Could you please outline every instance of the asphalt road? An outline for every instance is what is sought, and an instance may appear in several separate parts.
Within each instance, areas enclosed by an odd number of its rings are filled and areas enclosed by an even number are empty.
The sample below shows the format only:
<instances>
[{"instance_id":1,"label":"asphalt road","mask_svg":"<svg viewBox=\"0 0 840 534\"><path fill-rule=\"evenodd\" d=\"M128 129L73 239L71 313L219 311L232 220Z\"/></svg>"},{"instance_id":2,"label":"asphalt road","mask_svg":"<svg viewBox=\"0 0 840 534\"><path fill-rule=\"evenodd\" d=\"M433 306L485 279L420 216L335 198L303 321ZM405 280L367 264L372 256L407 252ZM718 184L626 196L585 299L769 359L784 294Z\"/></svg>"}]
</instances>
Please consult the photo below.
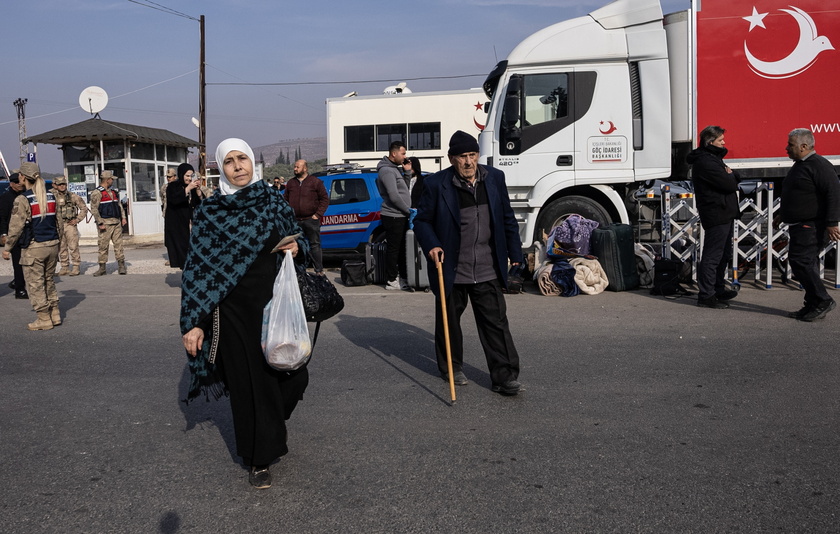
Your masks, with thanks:
<instances>
[{"instance_id":1,"label":"asphalt road","mask_svg":"<svg viewBox=\"0 0 840 534\"><path fill-rule=\"evenodd\" d=\"M450 406L448 385L438 377L432 349L434 303L432 294L389 292L375 286L339 288L347 302L343 313L323 325L312 363L310 387L289 423L289 453L273 469L275 485L265 492L252 489L233 449L233 433L227 400L184 404L187 374L178 328L180 273L164 267L161 248L129 249L129 275L63 277L58 284L65 323L49 332L28 332L25 324L35 318L27 301L14 300L7 271L0 271L0 393L0 533L232 532L838 532L840 528L840 368L836 347L840 311L811 325L785 318L786 311L800 308L802 293L786 287L766 290L745 286L730 310L699 309L692 298L668 300L637 291L565 298L526 294L507 297L512 328L523 364L520 378L528 390L511 399L493 393L469 312L465 315L467 386L458 388L458 403ZM86 266L92 273L91 250L86 251Z\"/></svg>"}]
</instances>

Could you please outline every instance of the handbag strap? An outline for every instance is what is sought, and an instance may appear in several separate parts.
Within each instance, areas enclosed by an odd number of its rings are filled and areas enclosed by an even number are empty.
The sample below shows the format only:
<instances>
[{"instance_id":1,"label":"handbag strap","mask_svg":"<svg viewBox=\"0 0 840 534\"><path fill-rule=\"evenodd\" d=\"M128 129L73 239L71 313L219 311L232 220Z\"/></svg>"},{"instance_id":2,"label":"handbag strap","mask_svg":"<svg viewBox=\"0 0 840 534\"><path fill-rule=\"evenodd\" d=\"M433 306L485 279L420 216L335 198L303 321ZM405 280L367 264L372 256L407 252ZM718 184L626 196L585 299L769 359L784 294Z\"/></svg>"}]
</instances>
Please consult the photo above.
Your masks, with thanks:
<instances>
[{"instance_id":1,"label":"handbag strap","mask_svg":"<svg viewBox=\"0 0 840 534\"><path fill-rule=\"evenodd\" d=\"M310 359L314 353L314 349L317 342L317 340L321 324L321 321L317 321L315 331L312 343L312 348L310 354Z\"/></svg>"}]
</instances>

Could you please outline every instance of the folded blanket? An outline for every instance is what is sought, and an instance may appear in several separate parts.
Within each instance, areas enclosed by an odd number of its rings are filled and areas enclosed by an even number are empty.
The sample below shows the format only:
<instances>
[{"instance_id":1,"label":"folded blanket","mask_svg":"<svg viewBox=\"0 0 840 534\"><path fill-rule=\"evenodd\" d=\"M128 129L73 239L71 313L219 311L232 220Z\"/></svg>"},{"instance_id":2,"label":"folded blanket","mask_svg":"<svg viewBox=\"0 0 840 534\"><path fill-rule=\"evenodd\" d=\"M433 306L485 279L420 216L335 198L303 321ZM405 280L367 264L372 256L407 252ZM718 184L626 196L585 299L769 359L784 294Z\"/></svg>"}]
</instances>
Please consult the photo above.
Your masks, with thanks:
<instances>
[{"instance_id":1,"label":"folded blanket","mask_svg":"<svg viewBox=\"0 0 840 534\"><path fill-rule=\"evenodd\" d=\"M568 261L574 268L576 273L574 279L577 285L584 294L595 295L604 291L609 284L607 277L598 260L582 258L575 258Z\"/></svg>"},{"instance_id":2,"label":"folded blanket","mask_svg":"<svg viewBox=\"0 0 840 534\"><path fill-rule=\"evenodd\" d=\"M560 288L560 296L567 297L577 296L580 292L580 289L575 281L576 270L567 260L556 260L553 265L550 276L552 281Z\"/></svg>"},{"instance_id":3,"label":"folded blanket","mask_svg":"<svg viewBox=\"0 0 840 534\"><path fill-rule=\"evenodd\" d=\"M550 277L553 266L552 264L546 264L535 270L534 279L536 281L540 291L543 295L550 296L560 296L560 290Z\"/></svg>"}]
</instances>

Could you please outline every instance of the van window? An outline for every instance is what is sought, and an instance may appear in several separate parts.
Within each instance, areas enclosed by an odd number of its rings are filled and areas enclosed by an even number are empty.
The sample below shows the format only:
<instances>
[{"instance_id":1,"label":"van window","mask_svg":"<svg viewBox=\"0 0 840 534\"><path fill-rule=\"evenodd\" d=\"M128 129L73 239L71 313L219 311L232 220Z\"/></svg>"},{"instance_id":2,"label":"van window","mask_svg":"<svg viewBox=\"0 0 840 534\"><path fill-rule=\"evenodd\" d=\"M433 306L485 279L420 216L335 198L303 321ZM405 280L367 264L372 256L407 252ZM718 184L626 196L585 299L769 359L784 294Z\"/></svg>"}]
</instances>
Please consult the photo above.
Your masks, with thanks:
<instances>
[{"instance_id":1,"label":"van window","mask_svg":"<svg viewBox=\"0 0 840 534\"><path fill-rule=\"evenodd\" d=\"M337 178L332 181L330 193L330 205L336 205L362 202L370 200L370 194L364 180L359 178Z\"/></svg>"}]
</instances>

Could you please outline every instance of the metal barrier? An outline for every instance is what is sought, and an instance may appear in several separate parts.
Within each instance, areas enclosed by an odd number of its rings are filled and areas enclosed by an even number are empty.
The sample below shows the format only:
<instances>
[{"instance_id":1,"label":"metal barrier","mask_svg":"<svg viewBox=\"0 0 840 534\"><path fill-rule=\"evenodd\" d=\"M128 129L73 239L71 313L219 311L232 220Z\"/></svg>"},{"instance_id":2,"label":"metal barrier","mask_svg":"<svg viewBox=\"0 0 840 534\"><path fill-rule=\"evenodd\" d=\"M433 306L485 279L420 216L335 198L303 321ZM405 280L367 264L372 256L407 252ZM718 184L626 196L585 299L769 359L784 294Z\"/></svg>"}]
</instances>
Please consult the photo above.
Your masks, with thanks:
<instances>
[{"instance_id":1,"label":"metal barrier","mask_svg":"<svg viewBox=\"0 0 840 534\"><path fill-rule=\"evenodd\" d=\"M731 269L731 279L734 284L739 284L739 270L752 269L752 280L768 289L772 288L774 265L779 272L784 284L790 279L791 273L787 260L789 237L786 224L773 225L779 209L780 199L774 197L774 184L770 182L759 182L752 193L739 192L739 208L742 216L733 223L733 245ZM669 184L662 184L661 189L661 257L690 261L692 266L692 277L696 279L697 262L702 258L703 232L693 193L673 194ZM840 288L840 249L837 242L829 241L819 255L820 275L826 282L826 262L830 251L835 251L832 262L834 271L833 282L834 288ZM638 201L650 200L650 195Z\"/></svg>"},{"instance_id":2,"label":"metal barrier","mask_svg":"<svg viewBox=\"0 0 840 534\"><path fill-rule=\"evenodd\" d=\"M674 258L684 261L689 261L692 267L692 278L696 280L696 269L699 258L703 234L698 213L695 206L693 193L681 193L673 195L669 184L662 184L661 189L662 211L662 231L661 252L663 258ZM689 219L685 219L686 215L690 215ZM674 218L679 213L680 217Z\"/></svg>"}]
</instances>

